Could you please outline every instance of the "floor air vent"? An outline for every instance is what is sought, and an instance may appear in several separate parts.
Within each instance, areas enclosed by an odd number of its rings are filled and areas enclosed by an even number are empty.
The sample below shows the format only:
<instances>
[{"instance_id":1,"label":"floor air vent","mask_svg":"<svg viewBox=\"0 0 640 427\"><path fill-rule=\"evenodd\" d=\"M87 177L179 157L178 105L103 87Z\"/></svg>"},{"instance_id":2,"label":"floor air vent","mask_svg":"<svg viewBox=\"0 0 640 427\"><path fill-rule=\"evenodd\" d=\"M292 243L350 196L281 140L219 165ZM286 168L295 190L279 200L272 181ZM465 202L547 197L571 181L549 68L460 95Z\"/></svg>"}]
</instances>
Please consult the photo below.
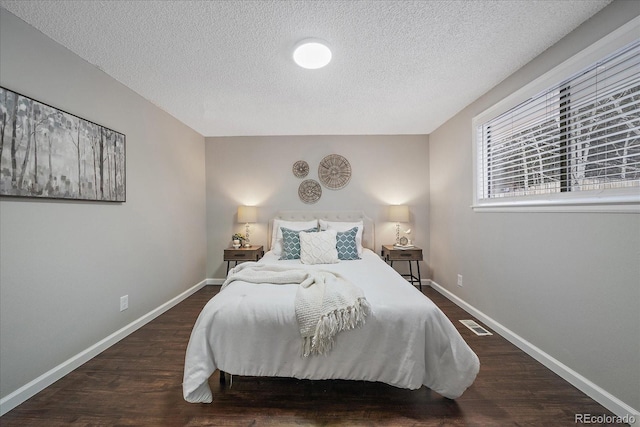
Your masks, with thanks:
<instances>
[{"instance_id":1,"label":"floor air vent","mask_svg":"<svg viewBox=\"0 0 640 427\"><path fill-rule=\"evenodd\" d=\"M474 321L472 320L460 320L460 322L477 335L480 336L488 336L493 334L487 330L483 327Z\"/></svg>"}]
</instances>

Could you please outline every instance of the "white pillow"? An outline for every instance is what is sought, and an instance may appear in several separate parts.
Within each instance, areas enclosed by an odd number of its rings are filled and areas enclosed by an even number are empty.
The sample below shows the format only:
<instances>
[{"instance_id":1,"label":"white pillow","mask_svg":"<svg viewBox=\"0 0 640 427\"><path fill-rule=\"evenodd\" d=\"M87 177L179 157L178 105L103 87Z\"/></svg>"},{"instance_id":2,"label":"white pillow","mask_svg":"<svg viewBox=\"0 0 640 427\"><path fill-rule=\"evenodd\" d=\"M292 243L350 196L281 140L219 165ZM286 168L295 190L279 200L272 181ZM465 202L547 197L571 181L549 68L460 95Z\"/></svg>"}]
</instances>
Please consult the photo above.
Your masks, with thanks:
<instances>
[{"instance_id":1,"label":"white pillow","mask_svg":"<svg viewBox=\"0 0 640 427\"><path fill-rule=\"evenodd\" d=\"M328 221L320 219L319 222L320 226L320 230L327 230L331 229L335 230L339 232L343 232L348 231L354 227L358 227L355 240L358 254L361 258L363 249L362 243L363 229L363 221L349 222Z\"/></svg>"},{"instance_id":2,"label":"white pillow","mask_svg":"<svg viewBox=\"0 0 640 427\"><path fill-rule=\"evenodd\" d=\"M283 227L293 230L300 231L319 226L316 219L305 221L291 221L276 219L273 220L271 243L270 248L274 255L280 256L282 253L282 242L283 236L280 228Z\"/></svg>"},{"instance_id":3,"label":"white pillow","mask_svg":"<svg viewBox=\"0 0 640 427\"><path fill-rule=\"evenodd\" d=\"M300 259L303 264L329 264L339 262L336 241L337 231L333 230L312 233L304 232L299 232L300 242Z\"/></svg>"}]
</instances>

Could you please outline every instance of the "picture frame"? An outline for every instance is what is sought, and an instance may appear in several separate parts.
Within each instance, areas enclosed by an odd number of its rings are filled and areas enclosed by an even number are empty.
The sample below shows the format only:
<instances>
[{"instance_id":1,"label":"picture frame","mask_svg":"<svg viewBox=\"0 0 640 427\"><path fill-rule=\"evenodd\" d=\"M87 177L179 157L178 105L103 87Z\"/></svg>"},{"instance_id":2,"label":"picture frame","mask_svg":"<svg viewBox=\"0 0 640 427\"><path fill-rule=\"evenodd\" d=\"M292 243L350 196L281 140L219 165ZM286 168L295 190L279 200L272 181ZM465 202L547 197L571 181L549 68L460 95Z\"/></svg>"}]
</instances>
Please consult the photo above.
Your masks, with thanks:
<instances>
[{"instance_id":1,"label":"picture frame","mask_svg":"<svg viewBox=\"0 0 640 427\"><path fill-rule=\"evenodd\" d=\"M4 87L0 86L0 197L19 197L124 203L126 199L126 135Z\"/></svg>"}]
</instances>

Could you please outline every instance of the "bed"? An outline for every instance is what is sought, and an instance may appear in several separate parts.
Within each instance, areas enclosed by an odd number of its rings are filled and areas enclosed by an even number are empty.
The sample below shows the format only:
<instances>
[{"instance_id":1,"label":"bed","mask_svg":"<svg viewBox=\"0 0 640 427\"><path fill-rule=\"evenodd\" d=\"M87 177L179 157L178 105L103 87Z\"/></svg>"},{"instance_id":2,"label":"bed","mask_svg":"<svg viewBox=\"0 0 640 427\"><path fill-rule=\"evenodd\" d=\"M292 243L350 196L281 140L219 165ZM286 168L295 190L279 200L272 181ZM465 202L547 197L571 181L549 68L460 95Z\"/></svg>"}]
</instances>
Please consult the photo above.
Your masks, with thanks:
<instances>
[{"instance_id":1,"label":"bed","mask_svg":"<svg viewBox=\"0 0 640 427\"><path fill-rule=\"evenodd\" d=\"M329 350L322 354L303 355L297 312L299 284L276 284L250 280L231 280L205 305L194 326L186 352L183 382L183 396L186 401L194 403L211 403L213 398L208 381L216 369L232 375L282 377L317 380L324 379L360 380L384 383L403 388L416 389L425 386L447 398L456 399L472 384L479 370L479 360L450 321L435 304L397 273L374 252L375 238L373 221L361 212L310 212L289 211L278 213L269 226L269 249L258 263L246 263L244 272L256 268L304 271L312 275L320 272L333 274L355 285L363 293L369 308L363 324L337 333ZM309 264L308 250L296 258L284 237L301 234L303 239L331 238L334 234L348 241L347 255L341 254L339 262ZM303 232L315 220L324 233ZM305 240L300 243L302 251L309 245ZM230 276L244 263L228 272ZM352 239L356 241L354 250Z\"/></svg>"}]
</instances>

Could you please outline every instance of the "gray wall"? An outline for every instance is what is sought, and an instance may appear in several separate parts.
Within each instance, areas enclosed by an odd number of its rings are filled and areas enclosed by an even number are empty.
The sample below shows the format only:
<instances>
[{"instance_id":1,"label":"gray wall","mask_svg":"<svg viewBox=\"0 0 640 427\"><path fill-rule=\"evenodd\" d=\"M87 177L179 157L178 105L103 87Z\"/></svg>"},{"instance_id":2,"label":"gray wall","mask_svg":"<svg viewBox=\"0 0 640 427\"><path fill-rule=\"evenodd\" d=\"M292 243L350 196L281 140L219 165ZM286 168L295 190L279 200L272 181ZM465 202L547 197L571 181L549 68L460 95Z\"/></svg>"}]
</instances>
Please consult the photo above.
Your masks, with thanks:
<instances>
[{"instance_id":1,"label":"gray wall","mask_svg":"<svg viewBox=\"0 0 640 427\"><path fill-rule=\"evenodd\" d=\"M207 272L209 278L223 278L226 272L222 252L230 243L231 234L244 231L244 225L236 223L237 205L258 205L258 222L252 226L252 243L267 245L267 228L269 219L279 210L363 210L376 221L376 252L380 251L380 245L395 242L395 224L386 220L388 204L407 204L410 209L413 240L428 254L428 191L429 187L428 156L428 139L427 135L390 136L303 136L263 137L206 138L207 189L207 223L208 255ZM352 177L347 186L339 190L332 190L322 187L322 196L316 204L307 205L299 199L297 191L302 180L292 174L292 164L298 160L306 160L310 167L309 178L318 180L317 170L320 161L328 154L341 154L351 163ZM404 223L400 229L407 229Z\"/></svg>"},{"instance_id":2,"label":"gray wall","mask_svg":"<svg viewBox=\"0 0 640 427\"><path fill-rule=\"evenodd\" d=\"M206 246L204 138L6 11L0 8L0 85L126 134L127 202L122 204L14 199L0 199L0 393L3 397L205 279ZM119 297L129 294L129 310L119 312Z\"/></svg>"},{"instance_id":3,"label":"gray wall","mask_svg":"<svg viewBox=\"0 0 640 427\"><path fill-rule=\"evenodd\" d=\"M637 3L616 1L560 42L458 114L430 135L430 261L434 281L632 407L640 409L640 319L638 304L640 300L640 216L635 214L563 213L474 213L470 207L472 200L472 184L471 121L473 117L640 13ZM463 274L463 288L456 287L457 273Z\"/></svg>"}]
</instances>

